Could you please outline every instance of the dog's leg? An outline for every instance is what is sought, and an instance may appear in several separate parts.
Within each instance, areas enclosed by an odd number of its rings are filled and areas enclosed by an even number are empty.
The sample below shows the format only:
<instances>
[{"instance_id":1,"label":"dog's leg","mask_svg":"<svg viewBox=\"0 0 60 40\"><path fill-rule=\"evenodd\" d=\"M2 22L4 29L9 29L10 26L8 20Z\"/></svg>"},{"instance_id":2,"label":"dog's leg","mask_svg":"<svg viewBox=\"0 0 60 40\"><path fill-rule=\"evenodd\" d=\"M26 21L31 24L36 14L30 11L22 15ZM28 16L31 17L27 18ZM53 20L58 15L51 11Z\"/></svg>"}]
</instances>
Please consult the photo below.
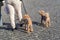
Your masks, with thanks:
<instances>
[{"instance_id":1,"label":"dog's leg","mask_svg":"<svg viewBox=\"0 0 60 40\"><path fill-rule=\"evenodd\" d=\"M30 28L30 32L33 32L33 28L31 24Z\"/></svg>"},{"instance_id":2,"label":"dog's leg","mask_svg":"<svg viewBox=\"0 0 60 40\"><path fill-rule=\"evenodd\" d=\"M42 17L41 19L41 25L42 23Z\"/></svg>"},{"instance_id":3,"label":"dog's leg","mask_svg":"<svg viewBox=\"0 0 60 40\"><path fill-rule=\"evenodd\" d=\"M46 25L47 27L51 25L50 20L49 18L47 21L46 19Z\"/></svg>"},{"instance_id":4,"label":"dog's leg","mask_svg":"<svg viewBox=\"0 0 60 40\"><path fill-rule=\"evenodd\" d=\"M48 27L49 25L48 21L46 21L45 26Z\"/></svg>"},{"instance_id":5,"label":"dog's leg","mask_svg":"<svg viewBox=\"0 0 60 40\"><path fill-rule=\"evenodd\" d=\"M41 16L41 24L45 23L44 22L43 16Z\"/></svg>"},{"instance_id":6,"label":"dog's leg","mask_svg":"<svg viewBox=\"0 0 60 40\"><path fill-rule=\"evenodd\" d=\"M25 24L25 29L27 32L27 24Z\"/></svg>"},{"instance_id":7,"label":"dog's leg","mask_svg":"<svg viewBox=\"0 0 60 40\"><path fill-rule=\"evenodd\" d=\"M30 33L30 29L28 24L27 32Z\"/></svg>"},{"instance_id":8,"label":"dog's leg","mask_svg":"<svg viewBox=\"0 0 60 40\"><path fill-rule=\"evenodd\" d=\"M48 23L49 23L49 26L51 26L51 24L50 19Z\"/></svg>"}]
</instances>

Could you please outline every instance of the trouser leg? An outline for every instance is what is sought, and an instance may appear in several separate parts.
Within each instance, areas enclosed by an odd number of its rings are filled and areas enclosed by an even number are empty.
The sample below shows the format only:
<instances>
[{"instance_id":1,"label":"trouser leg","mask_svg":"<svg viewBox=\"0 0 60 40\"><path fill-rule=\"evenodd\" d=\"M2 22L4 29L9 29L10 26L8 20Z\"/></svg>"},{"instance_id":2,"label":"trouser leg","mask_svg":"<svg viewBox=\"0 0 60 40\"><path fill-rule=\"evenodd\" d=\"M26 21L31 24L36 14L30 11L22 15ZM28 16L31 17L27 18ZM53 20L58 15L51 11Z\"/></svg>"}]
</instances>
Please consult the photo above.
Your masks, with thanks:
<instances>
[{"instance_id":1,"label":"trouser leg","mask_svg":"<svg viewBox=\"0 0 60 40\"><path fill-rule=\"evenodd\" d=\"M22 17L22 13L21 6L22 2L21 1L19 2L14 6L16 11L16 14L18 14L19 21L21 21Z\"/></svg>"},{"instance_id":2,"label":"trouser leg","mask_svg":"<svg viewBox=\"0 0 60 40\"><path fill-rule=\"evenodd\" d=\"M12 28L15 29L15 11L14 7L8 4L7 6L8 6L10 16L10 20Z\"/></svg>"},{"instance_id":3,"label":"trouser leg","mask_svg":"<svg viewBox=\"0 0 60 40\"><path fill-rule=\"evenodd\" d=\"M1 8L3 4L1 0L0 5L0 26L2 26L2 17L1 12Z\"/></svg>"},{"instance_id":4,"label":"trouser leg","mask_svg":"<svg viewBox=\"0 0 60 40\"><path fill-rule=\"evenodd\" d=\"M2 26L2 16L0 14L0 26Z\"/></svg>"}]
</instances>

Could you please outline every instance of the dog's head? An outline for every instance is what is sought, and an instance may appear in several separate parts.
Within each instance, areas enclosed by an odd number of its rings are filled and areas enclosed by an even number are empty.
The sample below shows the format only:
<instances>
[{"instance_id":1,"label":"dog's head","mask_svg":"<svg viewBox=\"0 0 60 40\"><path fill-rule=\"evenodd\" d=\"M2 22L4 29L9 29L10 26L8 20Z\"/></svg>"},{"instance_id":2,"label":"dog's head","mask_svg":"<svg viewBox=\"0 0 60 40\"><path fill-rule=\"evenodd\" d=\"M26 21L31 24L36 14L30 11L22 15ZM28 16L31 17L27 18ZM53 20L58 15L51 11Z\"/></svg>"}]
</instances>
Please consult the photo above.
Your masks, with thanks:
<instances>
[{"instance_id":1,"label":"dog's head","mask_svg":"<svg viewBox=\"0 0 60 40\"><path fill-rule=\"evenodd\" d=\"M44 10L40 10L39 13L41 16L44 16L45 14L44 15L45 11Z\"/></svg>"},{"instance_id":2,"label":"dog's head","mask_svg":"<svg viewBox=\"0 0 60 40\"><path fill-rule=\"evenodd\" d=\"M21 22L24 24L27 24L28 23L28 19L31 17L27 14L24 14L23 18Z\"/></svg>"},{"instance_id":3,"label":"dog's head","mask_svg":"<svg viewBox=\"0 0 60 40\"><path fill-rule=\"evenodd\" d=\"M28 22L28 20L26 19L22 19L21 22L23 24L27 24Z\"/></svg>"},{"instance_id":4,"label":"dog's head","mask_svg":"<svg viewBox=\"0 0 60 40\"><path fill-rule=\"evenodd\" d=\"M28 14L24 14L23 18L24 17L29 17L29 15Z\"/></svg>"},{"instance_id":5,"label":"dog's head","mask_svg":"<svg viewBox=\"0 0 60 40\"><path fill-rule=\"evenodd\" d=\"M23 19L30 19L30 16L27 14L26 13L23 17Z\"/></svg>"},{"instance_id":6,"label":"dog's head","mask_svg":"<svg viewBox=\"0 0 60 40\"><path fill-rule=\"evenodd\" d=\"M21 26L26 26L24 25L28 24L28 20L26 19L22 19L21 22Z\"/></svg>"}]
</instances>

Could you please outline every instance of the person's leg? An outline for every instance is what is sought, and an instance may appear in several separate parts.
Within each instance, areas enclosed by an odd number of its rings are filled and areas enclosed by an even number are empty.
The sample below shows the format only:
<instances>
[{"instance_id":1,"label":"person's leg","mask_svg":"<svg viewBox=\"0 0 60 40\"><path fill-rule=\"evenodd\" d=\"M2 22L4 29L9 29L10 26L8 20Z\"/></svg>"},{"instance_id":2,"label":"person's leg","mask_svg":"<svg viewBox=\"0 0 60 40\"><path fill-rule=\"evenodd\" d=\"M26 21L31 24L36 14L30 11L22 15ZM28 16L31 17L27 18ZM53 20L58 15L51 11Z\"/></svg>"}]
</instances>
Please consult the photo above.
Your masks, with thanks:
<instances>
[{"instance_id":1,"label":"person's leg","mask_svg":"<svg viewBox=\"0 0 60 40\"><path fill-rule=\"evenodd\" d=\"M1 12L1 8L3 5L2 0L0 2L0 26L2 26L2 17Z\"/></svg>"},{"instance_id":2,"label":"person's leg","mask_svg":"<svg viewBox=\"0 0 60 40\"><path fill-rule=\"evenodd\" d=\"M20 1L17 3L15 3L14 8L15 6L16 14L18 14L19 21L21 21L22 17L22 13L21 6L22 2Z\"/></svg>"},{"instance_id":3,"label":"person's leg","mask_svg":"<svg viewBox=\"0 0 60 40\"><path fill-rule=\"evenodd\" d=\"M8 4L7 6L8 6L10 16L10 20L12 28L15 29L15 10L13 6Z\"/></svg>"},{"instance_id":4,"label":"person's leg","mask_svg":"<svg viewBox=\"0 0 60 40\"><path fill-rule=\"evenodd\" d=\"M2 17L0 12L0 26L4 25L2 23Z\"/></svg>"},{"instance_id":5,"label":"person's leg","mask_svg":"<svg viewBox=\"0 0 60 40\"><path fill-rule=\"evenodd\" d=\"M20 5L18 11L17 9L18 13L19 21L21 21L22 17L22 13L21 6L22 2L20 0L20 4L18 5Z\"/></svg>"}]
</instances>

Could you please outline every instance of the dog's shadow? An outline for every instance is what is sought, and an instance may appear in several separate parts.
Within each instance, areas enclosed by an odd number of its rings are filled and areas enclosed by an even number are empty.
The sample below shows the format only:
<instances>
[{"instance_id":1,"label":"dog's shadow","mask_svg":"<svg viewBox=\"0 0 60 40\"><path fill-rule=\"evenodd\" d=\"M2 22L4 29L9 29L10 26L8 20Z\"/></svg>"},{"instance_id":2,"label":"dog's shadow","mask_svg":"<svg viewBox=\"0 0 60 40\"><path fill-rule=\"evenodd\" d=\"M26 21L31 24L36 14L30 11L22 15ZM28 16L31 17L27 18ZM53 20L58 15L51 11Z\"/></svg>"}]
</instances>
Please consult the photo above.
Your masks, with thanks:
<instances>
[{"instance_id":1,"label":"dog's shadow","mask_svg":"<svg viewBox=\"0 0 60 40\"><path fill-rule=\"evenodd\" d=\"M32 21L33 25L42 26L43 26L43 24L35 21Z\"/></svg>"}]
</instances>

